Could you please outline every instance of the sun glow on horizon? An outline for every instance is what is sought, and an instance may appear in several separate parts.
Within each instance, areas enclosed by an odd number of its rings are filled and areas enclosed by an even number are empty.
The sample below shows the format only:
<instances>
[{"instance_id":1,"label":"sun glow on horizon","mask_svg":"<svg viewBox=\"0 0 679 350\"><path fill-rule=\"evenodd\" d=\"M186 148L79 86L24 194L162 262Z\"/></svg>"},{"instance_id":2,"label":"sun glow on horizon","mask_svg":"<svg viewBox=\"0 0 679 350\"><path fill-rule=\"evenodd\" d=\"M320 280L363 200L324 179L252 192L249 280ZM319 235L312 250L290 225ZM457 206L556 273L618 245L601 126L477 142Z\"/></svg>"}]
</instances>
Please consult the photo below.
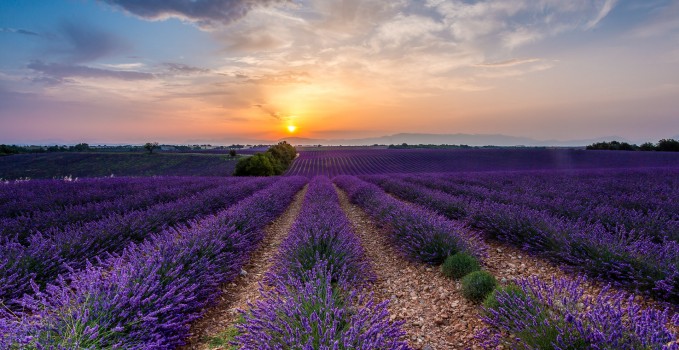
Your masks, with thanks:
<instances>
[{"instance_id":1,"label":"sun glow on horizon","mask_svg":"<svg viewBox=\"0 0 679 350\"><path fill-rule=\"evenodd\" d=\"M288 125L287 128L288 132L292 133L296 131L297 127L297 126L292 125Z\"/></svg>"}]
</instances>

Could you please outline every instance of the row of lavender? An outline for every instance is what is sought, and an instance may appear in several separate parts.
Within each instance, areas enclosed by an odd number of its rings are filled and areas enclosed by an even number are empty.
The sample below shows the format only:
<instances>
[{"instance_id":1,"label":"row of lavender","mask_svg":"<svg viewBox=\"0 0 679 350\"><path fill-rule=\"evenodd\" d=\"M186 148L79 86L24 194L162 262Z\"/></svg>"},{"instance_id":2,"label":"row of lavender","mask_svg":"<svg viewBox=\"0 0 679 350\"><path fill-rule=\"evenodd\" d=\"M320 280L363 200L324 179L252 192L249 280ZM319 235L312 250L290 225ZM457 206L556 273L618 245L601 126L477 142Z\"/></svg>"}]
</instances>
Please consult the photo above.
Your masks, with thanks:
<instances>
[{"instance_id":1,"label":"row of lavender","mask_svg":"<svg viewBox=\"0 0 679 350\"><path fill-rule=\"evenodd\" d=\"M610 293L607 289L595 296L586 296L579 280L557 280L547 283L531 278L517 281L517 285L510 285L496 289L484 302L483 317L488 327L477 335L485 348L496 349L500 344L510 348L535 349L555 348L568 349L586 348L607 349L679 349L675 340L678 335L667 326L679 324L679 316L669 317L668 310L641 309L640 305L634 302L634 298L621 293ZM422 216L427 210L403 203L391 197L375 186L364 182L354 177L340 177L335 179L337 183L348 191L354 201L365 208L377 221L390 227L398 244L409 244L408 240L398 240L400 225L392 225L401 217L393 218L386 213L393 212L399 215L399 207L417 211ZM400 230L401 234L417 231L417 227L427 227L418 225L417 215L408 215L406 210L402 210L406 221L414 222L409 230ZM438 221L448 221L439 216Z\"/></svg>"},{"instance_id":2,"label":"row of lavender","mask_svg":"<svg viewBox=\"0 0 679 350\"><path fill-rule=\"evenodd\" d=\"M617 286L652 295L658 299L676 304L679 300L679 243L664 237L657 243L657 237L624 230L621 226L612 231L598 222L570 219L564 216L558 216L547 210L533 209L520 204L506 204L487 199L482 200L449 189L447 184L449 176L441 175L428 178L400 177L370 177L365 179L379 184L388 191L404 199L418 203L453 218L462 218L471 225L503 241L540 254L571 269L586 273L594 278L610 282ZM493 176L488 176L487 181L493 181Z\"/></svg>"},{"instance_id":3,"label":"row of lavender","mask_svg":"<svg viewBox=\"0 0 679 350\"><path fill-rule=\"evenodd\" d=\"M286 174L311 177L317 175L335 176L340 175L358 175L400 173L425 173L516 170L625 168L664 167L679 167L679 154L671 152L599 152L571 149L512 149L508 148L494 149L386 149L372 148L356 149L347 147L320 151L299 151L300 155L291 165Z\"/></svg>"},{"instance_id":4,"label":"row of lavender","mask_svg":"<svg viewBox=\"0 0 679 350\"><path fill-rule=\"evenodd\" d=\"M215 215L150 236L140 244L131 244L118 256L103 257L100 263L69 274L32 295L23 297L19 302L24 309L11 313L1 309L0 328L0 348L87 348L166 349L182 345L188 334L189 326L220 293L222 284L233 280L251 252L262 239L264 226L285 210L294 195L307 182L304 178L290 177L274 183Z\"/></svg>"},{"instance_id":5,"label":"row of lavender","mask_svg":"<svg viewBox=\"0 0 679 350\"><path fill-rule=\"evenodd\" d=\"M157 178L103 178L79 179L76 181L46 180L15 181L4 183L0 182L0 218L8 218L25 215L31 216L34 211L52 211L68 209L72 206L98 202L112 199L149 188L157 188L161 186L204 181L206 179L194 178L162 178L162 182Z\"/></svg>"},{"instance_id":6,"label":"row of lavender","mask_svg":"<svg viewBox=\"0 0 679 350\"><path fill-rule=\"evenodd\" d=\"M353 176L339 176L333 180L339 187L346 191L352 201L360 206L378 223L388 227L395 247L411 260L436 265L440 265L449 256L459 252L464 252L477 257L484 257L485 246L479 238L466 230L464 226L459 223L448 220L435 212L418 206L409 205L390 196L378 187Z\"/></svg>"},{"instance_id":7,"label":"row of lavender","mask_svg":"<svg viewBox=\"0 0 679 350\"><path fill-rule=\"evenodd\" d=\"M183 178L161 180L149 179L138 187L129 188L123 187L125 192L119 193L119 196L102 200L70 205L63 207L58 205L51 209L28 212L9 218L0 218L0 237L17 237L21 243L26 243L26 238L32 233L58 230L73 224L97 220L114 213L123 214L130 211L143 209L158 203L168 202L216 187L221 182L217 181L207 181L203 179L190 180ZM110 192L116 192L121 189L117 189Z\"/></svg>"},{"instance_id":8,"label":"row of lavender","mask_svg":"<svg viewBox=\"0 0 679 350\"><path fill-rule=\"evenodd\" d=\"M365 289L374 277L359 241L350 228L350 224L339 205L337 195L330 181L324 177L317 177L311 180L301 211L288 236L280 248L273 270L266 276L273 289L262 291L262 299L243 312L245 321L237 327L240 333L234 342L242 349L408 349L407 344L400 340L403 335L398 323L390 322L386 303L375 303Z\"/></svg>"},{"instance_id":9,"label":"row of lavender","mask_svg":"<svg viewBox=\"0 0 679 350\"><path fill-rule=\"evenodd\" d=\"M0 300L12 310L21 307L12 300L32 292L31 282L41 287L56 280L59 275L70 271L83 269L91 260L105 259L108 254L115 254L121 251L130 243L139 242L168 227L213 213L239 201L270 184L276 180L258 178L260 179L234 179L222 182L212 188L168 202L161 202L143 209L111 214L100 213L101 220L71 224L61 229L53 229L42 232L33 233L24 240L20 240L17 236L0 238Z\"/></svg>"},{"instance_id":10,"label":"row of lavender","mask_svg":"<svg viewBox=\"0 0 679 350\"><path fill-rule=\"evenodd\" d=\"M679 240L679 199L679 170L650 170L618 171L574 172L564 174L552 172L541 172L526 174L516 174L496 173L491 175L457 176L448 177L430 176L419 179L411 177L410 181L460 196L468 197L475 200L490 200L497 203L519 205L533 209L548 210L551 214L565 217L571 220L583 220L589 223L599 223L610 231L624 230L649 237L659 242L664 238Z\"/></svg>"}]
</instances>

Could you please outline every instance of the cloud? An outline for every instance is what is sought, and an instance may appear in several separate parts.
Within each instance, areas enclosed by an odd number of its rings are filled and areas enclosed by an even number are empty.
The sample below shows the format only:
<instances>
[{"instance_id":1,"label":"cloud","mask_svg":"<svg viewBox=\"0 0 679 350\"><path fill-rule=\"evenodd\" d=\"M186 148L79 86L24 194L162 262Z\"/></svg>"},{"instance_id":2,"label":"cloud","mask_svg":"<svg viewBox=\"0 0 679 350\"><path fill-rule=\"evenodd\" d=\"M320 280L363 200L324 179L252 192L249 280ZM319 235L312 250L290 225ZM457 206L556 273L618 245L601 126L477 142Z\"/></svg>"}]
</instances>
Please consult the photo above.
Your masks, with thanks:
<instances>
[{"instance_id":1,"label":"cloud","mask_svg":"<svg viewBox=\"0 0 679 350\"><path fill-rule=\"evenodd\" d=\"M674 2L670 4L656 9L657 15L653 16L649 20L633 30L630 35L639 38L647 38L665 35L679 30L679 2Z\"/></svg>"},{"instance_id":2,"label":"cloud","mask_svg":"<svg viewBox=\"0 0 679 350\"><path fill-rule=\"evenodd\" d=\"M201 27L208 28L218 24L228 24L243 17L254 8L260 6L268 6L277 3L289 2L286 0L174 0L152 1L124 0L102 0L109 4L123 9L130 13L145 19L154 20L162 20L173 17L197 23Z\"/></svg>"},{"instance_id":3,"label":"cloud","mask_svg":"<svg viewBox=\"0 0 679 350\"><path fill-rule=\"evenodd\" d=\"M208 69L191 66L185 64L177 63L166 62L161 65L170 72L176 74L185 75L189 75L207 73L211 71Z\"/></svg>"},{"instance_id":4,"label":"cloud","mask_svg":"<svg viewBox=\"0 0 679 350\"><path fill-rule=\"evenodd\" d=\"M256 107L260 109L269 115L277 120L281 120L281 114L280 112L276 112L271 109L264 104L254 104L253 107Z\"/></svg>"},{"instance_id":5,"label":"cloud","mask_svg":"<svg viewBox=\"0 0 679 350\"><path fill-rule=\"evenodd\" d=\"M40 36L38 33L23 29L9 28L0 28L0 32L14 33L26 35L31 36Z\"/></svg>"},{"instance_id":6,"label":"cloud","mask_svg":"<svg viewBox=\"0 0 679 350\"><path fill-rule=\"evenodd\" d=\"M526 59L512 59L504 61L498 62L482 63L474 65L477 67L492 68L498 68L511 67L529 63L539 62L541 60L538 58L530 58Z\"/></svg>"},{"instance_id":7,"label":"cloud","mask_svg":"<svg viewBox=\"0 0 679 350\"><path fill-rule=\"evenodd\" d=\"M82 78L101 78L116 79L128 81L148 80L156 77L152 74L143 72L110 70L89 67L80 65L76 65L55 63L44 63L40 61L33 61L27 67L42 74L42 75L33 81L51 84L56 84L66 82L71 78L79 77Z\"/></svg>"},{"instance_id":8,"label":"cloud","mask_svg":"<svg viewBox=\"0 0 679 350\"><path fill-rule=\"evenodd\" d=\"M59 29L59 34L66 41L66 46L55 50L66 55L66 60L72 63L79 63L90 62L103 57L124 52L128 47L124 41L116 36L86 23L82 22L67 22L62 23Z\"/></svg>"},{"instance_id":9,"label":"cloud","mask_svg":"<svg viewBox=\"0 0 679 350\"><path fill-rule=\"evenodd\" d=\"M608 15L610 11L614 8L617 3L618 0L606 0L606 1L601 8L597 16L588 23L586 28L589 29L595 28L597 24Z\"/></svg>"}]
</instances>

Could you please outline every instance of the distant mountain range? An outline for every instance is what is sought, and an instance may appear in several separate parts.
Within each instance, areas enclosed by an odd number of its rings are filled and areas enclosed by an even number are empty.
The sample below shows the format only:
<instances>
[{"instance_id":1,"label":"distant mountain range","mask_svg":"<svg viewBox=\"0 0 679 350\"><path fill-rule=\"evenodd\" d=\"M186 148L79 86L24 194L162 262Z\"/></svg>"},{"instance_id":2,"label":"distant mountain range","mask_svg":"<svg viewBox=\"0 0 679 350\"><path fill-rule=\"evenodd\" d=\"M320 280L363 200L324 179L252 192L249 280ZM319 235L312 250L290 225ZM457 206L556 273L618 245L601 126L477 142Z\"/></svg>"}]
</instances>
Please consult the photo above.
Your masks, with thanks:
<instances>
[{"instance_id":1,"label":"distant mountain range","mask_svg":"<svg viewBox=\"0 0 679 350\"><path fill-rule=\"evenodd\" d=\"M472 146L485 146L489 145L498 146L555 146L568 147L585 146L596 142L618 140L616 141L632 142L622 137L614 136L604 137L593 139L569 140L565 141L559 140L539 140L523 137L517 137L499 134L430 134L408 133L400 133L398 134L370 138L348 139L316 139L292 137L284 138L278 141L285 140L294 145L350 145L399 144L406 143L411 145L422 144L434 144L438 145L442 144L457 145L462 144Z\"/></svg>"}]
</instances>

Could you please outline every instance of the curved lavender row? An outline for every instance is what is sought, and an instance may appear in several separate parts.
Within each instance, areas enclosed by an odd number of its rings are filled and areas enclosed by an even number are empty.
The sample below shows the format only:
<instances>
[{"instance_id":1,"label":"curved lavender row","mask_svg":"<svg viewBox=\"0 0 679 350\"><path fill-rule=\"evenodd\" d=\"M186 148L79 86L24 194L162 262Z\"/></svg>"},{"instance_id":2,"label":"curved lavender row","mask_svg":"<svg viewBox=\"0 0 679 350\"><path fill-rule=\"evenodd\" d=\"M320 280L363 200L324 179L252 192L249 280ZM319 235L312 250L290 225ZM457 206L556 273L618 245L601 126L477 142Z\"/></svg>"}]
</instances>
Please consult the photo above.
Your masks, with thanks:
<instances>
[{"instance_id":1,"label":"curved lavender row","mask_svg":"<svg viewBox=\"0 0 679 350\"><path fill-rule=\"evenodd\" d=\"M80 179L75 181L51 180L33 180L16 183L12 182L0 185L1 194L0 199L0 217L11 217L21 215L28 215L35 211L48 211L56 209L62 209L68 206L113 199L142 189L159 185L158 178L125 178ZM177 181L187 181L187 178L171 178L161 178L170 182Z\"/></svg>"},{"instance_id":2,"label":"curved lavender row","mask_svg":"<svg viewBox=\"0 0 679 350\"><path fill-rule=\"evenodd\" d=\"M171 349L184 344L183 340L188 336L189 324L203 314L204 310L221 292L220 286L232 280L263 237L263 227L284 211L294 196L306 182L306 178L290 177L276 182L217 215L193 223L191 227L171 229L164 233L154 235L144 243L127 247L120 257L111 257L99 266L93 266L60 279L56 285L49 285L45 291L23 298L22 303L27 309L25 313L14 316L5 313L0 322L0 348L10 347L164 349Z\"/></svg>"},{"instance_id":3,"label":"curved lavender row","mask_svg":"<svg viewBox=\"0 0 679 350\"><path fill-rule=\"evenodd\" d=\"M390 196L377 186L364 181L352 176L340 176L333 179L335 183L347 192L352 201L360 206L374 219L381 224L389 227L397 249L404 253L409 258L429 264L440 264L451 254L461 251L480 257L484 256L485 244L476 236L467 232L461 224L453 222L430 210L417 206L407 204Z\"/></svg>"},{"instance_id":4,"label":"curved lavender row","mask_svg":"<svg viewBox=\"0 0 679 350\"><path fill-rule=\"evenodd\" d=\"M27 246L23 246L14 240L6 240L0 244L0 299L13 306L11 300L31 291L29 281L34 280L40 287L54 280L60 274L83 268L88 260L98 257L103 257L103 254L119 252L129 243L142 241L152 233L159 232L166 227L214 212L243 199L275 181L273 178L256 178L241 182L237 185L223 185L194 196L183 198L177 201L159 204L142 211L134 211L123 215L117 214L111 215L102 220L72 227L64 231L57 231L50 235L38 234L30 235Z\"/></svg>"},{"instance_id":5,"label":"curved lavender row","mask_svg":"<svg viewBox=\"0 0 679 350\"><path fill-rule=\"evenodd\" d=\"M650 294L659 299L675 303L679 302L679 242L667 241L659 244L642 237L630 237L624 233L609 232L603 225L569 221L551 215L544 211L530 209L515 205L497 203L489 201L476 201L451 195L400 180L371 177L372 181L378 182L388 191L407 200L411 200L441 213L447 213L451 206L461 208L455 213L465 213L463 218L469 223L498 239L526 250L538 253L547 258L562 264L572 270L584 272L592 277L610 281L615 286Z\"/></svg>"},{"instance_id":6,"label":"curved lavender row","mask_svg":"<svg viewBox=\"0 0 679 350\"><path fill-rule=\"evenodd\" d=\"M300 274L311 269L319 261L325 261L330 269L335 273L341 273L343 279L358 285L375 279L360 242L351 229L351 225L339 204L339 199L335 190L330 181L327 177L314 177L309 184L302 208L287 237L282 243L276 258L275 268L271 272L275 275ZM335 280L341 277L332 275Z\"/></svg>"},{"instance_id":7,"label":"curved lavender row","mask_svg":"<svg viewBox=\"0 0 679 350\"><path fill-rule=\"evenodd\" d=\"M547 284L536 278L517 280L518 289L511 291L498 291L495 296L496 303L485 308L484 320L489 327L476 335L482 341L485 348L496 349L499 344L509 348L537 349L548 345L552 348L565 349L656 349L679 350L678 335L667 324L679 325L679 314L670 318L668 310L642 309L640 305L634 302L634 298L621 293L612 293L606 288L596 296L586 296L580 280L556 279ZM505 337L509 333L513 337Z\"/></svg>"},{"instance_id":8,"label":"curved lavender row","mask_svg":"<svg viewBox=\"0 0 679 350\"><path fill-rule=\"evenodd\" d=\"M17 235L20 242L25 243L25 239L29 234L47 230L63 229L66 225L98 220L112 214L122 214L135 210L140 210L152 205L164 202L170 202L182 197L191 195L219 186L215 182L207 180L200 182L173 182L163 185L164 189L159 186L136 189L128 194L113 199L70 206L61 209L34 212L30 215L21 215L10 218L0 219L0 236L12 237Z\"/></svg>"},{"instance_id":9,"label":"curved lavender row","mask_svg":"<svg viewBox=\"0 0 679 350\"><path fill-rule=\"evenodd\" d=\"M388 302L376 304L369 295L363 293L366 282L373 280L374 276L359 241L350 228L350 224L339 205L338 195L327 177L315 177L310 182L302 208L287 238L282 244L276 259L275 267L267 276L274 288L270 290L261 289L262 298L247 312L242 312L246 322L237 326L240 332L235 344L241 349L286 349L291 348L320 349L408 349L407 344L400 340L404 334L400 329L400 323L390 322L387 308Z\"/></svg>"}]
</instances>

